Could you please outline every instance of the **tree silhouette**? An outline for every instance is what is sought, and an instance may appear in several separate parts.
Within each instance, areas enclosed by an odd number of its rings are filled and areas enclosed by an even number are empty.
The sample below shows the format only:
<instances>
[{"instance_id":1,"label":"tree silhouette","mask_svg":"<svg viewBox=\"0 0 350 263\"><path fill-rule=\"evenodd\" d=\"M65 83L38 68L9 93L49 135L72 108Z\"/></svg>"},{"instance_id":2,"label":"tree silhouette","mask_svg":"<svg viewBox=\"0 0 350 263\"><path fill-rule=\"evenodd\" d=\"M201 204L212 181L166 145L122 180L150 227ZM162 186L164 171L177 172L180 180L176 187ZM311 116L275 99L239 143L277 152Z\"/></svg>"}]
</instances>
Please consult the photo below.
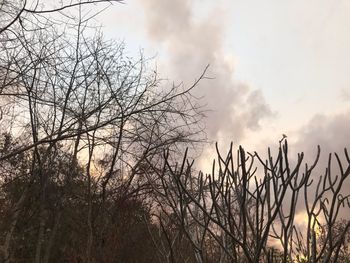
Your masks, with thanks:
<instances>
[{"instance_id":1,"label":"tree silhouette","mask_svg":"<svg viewBox=\"0 0 350 263\"><path fill-rule=\"evenodd\" d=\"M109 233L111 212L121 200L132 203L133 198L140 198L149 191L148 182L142 175L142 165L146 157L156 160L166 148L176 151L184 145L202 140L196 136L202 131L198 123L202 116L201 111L190 92L204 76L205 72L188 88L181 85L165 85L158 77L157 72L148 68L148 61L142 56L135 61L124 55L124 45L105 40L99 31L91 28L89 22L98 12L90 13L81 7L99 3L106 4L120 1L72 1L47 9L39 1L35 7L24 1L13 2L3 1L1 7L2 17L0 35L1 39L0 48L0 93L1 113L0 126L4 134L3 145L0 157L1 169L1 188L11 187L13 191L2 193L10 204L6 205L2 236L2 257L5 262L10 262L14 256L20 256L19 249L33 262L50 262L54 257L52 251L63 230L68 241L81 250L74 253L78 259L87 262L99 262L95 249L97 249L101 259L107 246L105 240ZM69 236L70 230L63 223L67 213L72 213L73 228L82 230L84 234ZM17 231L25 232L26 249L22 249L15 241ZM74 209L80 210L83 216L73 216ZM34 223L30 231L25 227L30 222ZM64 28L60 20L64 19ZM84 247L80 244L85 241Z\"/></svg>"},{"instance_id":2,"label":"tree silhouette","mask_svg":"<svg viewBox=\"0 0 350 263\"><path fill-rule=\"evenodd\" d=\"M232 145L226 157L223 157L218 150L218 161L213 164L212 174L205 175L201 172L196 176L192 171L193 162L187 160L186 152L182 163L172 165L167 154L164 155L164 167L161 171L157 171L162 187L157 191L158 195L157 200L163 211L172 211L161 214L170 216L180 228L179 233L184 233L192 245L194 252L198 254L197 262L206 262L205 254L208 249L205 242L209 238L215 242L220 262L336 262L344 257L341 252L347 246L345 241L349 231L350 221L341 217L340 210L348 211L350 206L349 199L349 194L344 195L344 188L350 172L350 160L345 149L345 163L341 162L339 156L335 154L336 161L340 175L333 176L335 169L331 167L332 154L329 159L325 174L317 178L312 175L318 163L320 152L319 148L314 162L310 165L303 162L304 154L300 153L295 160L289 160L287 140L280 147L275 158L269 149L268 157L265 161L256 153L248 153L240 146L237 152L237 159L233 154ZM305 228L299 225L296 218L298 211L305 211L307 224ZM338 222L343 219L340 229ZM321 221L327 222L322 226ZM276 248L272 247L277 244Z\"/></svg>"}]
</instances>

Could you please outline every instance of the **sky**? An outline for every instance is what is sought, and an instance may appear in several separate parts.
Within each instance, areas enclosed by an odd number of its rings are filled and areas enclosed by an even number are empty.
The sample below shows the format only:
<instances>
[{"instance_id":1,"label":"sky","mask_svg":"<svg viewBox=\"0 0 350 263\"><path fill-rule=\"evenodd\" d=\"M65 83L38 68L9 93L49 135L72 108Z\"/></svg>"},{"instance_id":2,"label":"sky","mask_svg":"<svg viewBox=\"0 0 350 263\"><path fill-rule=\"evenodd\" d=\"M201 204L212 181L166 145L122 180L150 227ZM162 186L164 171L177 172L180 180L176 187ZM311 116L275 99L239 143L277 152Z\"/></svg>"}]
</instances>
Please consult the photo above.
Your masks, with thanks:
<instances>
[{"instance_id":1,"label":"sky","mask_svg":"<svg viewBox=\"0 0 350 263\"><path fill-rule=\"evenodd\" d=\"M321 144L325 152L339 151L350 144L349 136L350 132L350 2L345 0L295 0L291 1L261 0L125 0L123 4L115 4L96 19L102 24L105 36L125 42L127 53L137 56L141 49L145 57L154 57L154 64L162 77L189 85L201 74L206 65L210 65L207 75L212 79L202 81L194 92L203 98L203 102L210 111L206 119L206 129L209 139L228 146L230 140L247 148L262 150L269 146L277 145L283 134L287 134L289 143L298 151L315 152L317 144Z\"/></svg>"}]
</instances>

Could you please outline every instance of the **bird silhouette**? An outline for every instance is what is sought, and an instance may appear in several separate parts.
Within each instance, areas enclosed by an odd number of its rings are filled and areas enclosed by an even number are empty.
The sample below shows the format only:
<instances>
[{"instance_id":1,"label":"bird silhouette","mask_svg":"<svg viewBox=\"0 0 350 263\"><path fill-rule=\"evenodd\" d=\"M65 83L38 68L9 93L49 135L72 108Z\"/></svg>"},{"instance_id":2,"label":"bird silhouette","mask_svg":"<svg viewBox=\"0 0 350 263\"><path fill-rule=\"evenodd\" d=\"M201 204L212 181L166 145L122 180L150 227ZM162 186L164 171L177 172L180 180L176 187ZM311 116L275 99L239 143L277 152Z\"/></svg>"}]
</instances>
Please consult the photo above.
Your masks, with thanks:
<instances>
[{"instance_id":1,"label":"bird silhouette","mask_svg":"<svg viewBox=\"0 0 350 263\"><path fill-rule=\"evenodd\" d=\"M282 134L282 138L283 139L279 140L280 145L282 141L288 137L284 134Z\"/></svg>"}]
</instances>

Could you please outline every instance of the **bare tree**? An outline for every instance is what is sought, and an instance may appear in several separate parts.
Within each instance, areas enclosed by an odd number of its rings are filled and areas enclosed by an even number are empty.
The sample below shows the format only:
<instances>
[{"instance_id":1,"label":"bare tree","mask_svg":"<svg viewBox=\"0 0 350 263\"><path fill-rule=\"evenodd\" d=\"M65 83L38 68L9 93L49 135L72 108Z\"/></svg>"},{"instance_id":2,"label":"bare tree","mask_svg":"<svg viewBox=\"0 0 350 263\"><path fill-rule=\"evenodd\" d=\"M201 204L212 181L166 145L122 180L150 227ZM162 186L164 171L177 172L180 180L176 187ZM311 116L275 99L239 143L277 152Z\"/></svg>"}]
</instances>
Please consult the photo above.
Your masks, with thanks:
<instances>
[{"instance_id":1,"label":"bare tree","mask_svg":"<svg viewBox=\"0 0 350 263\"><path fill-rule=\"evenodd\" d=\"M130 198L149 192L148 181L142 175L146 158L156 160L160 158L164 149L169 148L176 152L183 145L202 140L197 135L202 131L198 121L203 117L200 110L190 92L204 76L205 70L190 88L175 84L166 86L154 70L149 68L147 60L141 55L135 62L124 55L124 45L103 39L98 31L90 30L89 21L96 13L87 15L82 8L88 4L120 2L116 1L76 1L47 9L39 2L29 4L25 1L12 2L2 1L1 11L6 13L1 22L0 72L2 73L0 91L1 112L0 127L15 143L1 151L0 160L3 178L8 177L12 181L17 180L19 175L11 174L6 169L14 159L26 156L31 164L25 170L25 186L8 216L10 224L3 237L2 253L5 262L11 262L11 242L26 200L31 196L32 188L38 189L35 196L37 221L37 236L32 254L34 262L50 262L51 253L65 210L64 200L78 196L86 210L87 239L84 262L97 262L103 256L108 224L110 201ZM85 193L75 192L75 179L78 174L86 178ZM56 193L57 202L52 205L50 188L53 182L64 185L63 190ZM64 165L71 168L66 171L56 163L65 155ZM61 27L58 22L63 15L66 27ZM75 9L77 15L71 16L65 11ZM52 231L47 234L48 225Z\"/></svg>"},{"instance_id":2,"label":"bare tree","mask_svg":"<svg viewBox=\"0 0 350 263\"><path fill-rule=\"evenodd\" d=\"M344 183L349 174L350 162L345 150L345 163L341 162L339 157L335 154L340 175L332 177L331 156L324 176L319 177L317 185L313 183L312 175L319 160L320 148L313 164L309 165L303 162L304 154L298 154L296 159L289 159L287 142L281 143L276 158L268 150L268 157L265 161L256 153L252 154L245 152L241 146L237 152L237 159L233 157L232 144L226 157L222 156L217 149L218 162L213 164L212 174L208 175L201 173L194 175L192 171L193 162L187 161L186 153L182 163L173 165L166 154L164 158L164 166L162 170L154 170L158 175L162 186L157 188L157 200L163 214L171 215L183 232L192 243L194 253L198 253L197 262L206 262L205 251L209 249L205 244L205 240L212 239L217 245L218 262L331 262L336 262L340 252L345 243L345 237L349 230L350 222L346 219L341 232L334 229L341 218L339 212L341 208L349 210L349 194L345 194ZM307 215L307 227L303 228L296 220L297 213L304 211ZM321 219L327 223L322 226L322 240L318 236ZM310 195L315 196L310 200Z\"/></svg>"}]
</instances>

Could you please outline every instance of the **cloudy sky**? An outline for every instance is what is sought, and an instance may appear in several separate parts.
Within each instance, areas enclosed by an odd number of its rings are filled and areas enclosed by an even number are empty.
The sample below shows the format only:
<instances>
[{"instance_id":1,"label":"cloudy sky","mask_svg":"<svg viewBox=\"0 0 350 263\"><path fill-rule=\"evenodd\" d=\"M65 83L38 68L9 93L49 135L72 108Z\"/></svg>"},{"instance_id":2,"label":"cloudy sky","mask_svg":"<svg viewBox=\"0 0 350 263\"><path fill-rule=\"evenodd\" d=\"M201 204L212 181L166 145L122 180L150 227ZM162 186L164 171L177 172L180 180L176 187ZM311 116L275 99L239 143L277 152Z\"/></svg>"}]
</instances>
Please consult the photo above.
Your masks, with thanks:
<instances>
[{"instance_id":1,"label":"cloudy sky","mask_svg":"<svg viewBox=\"0 0 350 263\"><path fill-rule=\"evenodd\" d=\"M297 146L299 150L315 149L316 144L324 145L326 151L335 151L349 146L350 118L350 1L314 0L306 1L302 0L284 1L268 0L264 1L256 0L125 0L124 4L116 4L99 18L106 36L125 41L126 46L131 55L136 55L141 48L147 57L155 57L154 63L162 77L190 84L199 76L207 64L211 64L208 73L212 79L203 81L196 90L197 94L204 96L204 102L210 110L207 119L207 132L210 139L224 144L230 141L245 145L249 148L263 149L269 145L278 143L282 133L287 134L290 143Z\"/></svg>"}]
</instances>

